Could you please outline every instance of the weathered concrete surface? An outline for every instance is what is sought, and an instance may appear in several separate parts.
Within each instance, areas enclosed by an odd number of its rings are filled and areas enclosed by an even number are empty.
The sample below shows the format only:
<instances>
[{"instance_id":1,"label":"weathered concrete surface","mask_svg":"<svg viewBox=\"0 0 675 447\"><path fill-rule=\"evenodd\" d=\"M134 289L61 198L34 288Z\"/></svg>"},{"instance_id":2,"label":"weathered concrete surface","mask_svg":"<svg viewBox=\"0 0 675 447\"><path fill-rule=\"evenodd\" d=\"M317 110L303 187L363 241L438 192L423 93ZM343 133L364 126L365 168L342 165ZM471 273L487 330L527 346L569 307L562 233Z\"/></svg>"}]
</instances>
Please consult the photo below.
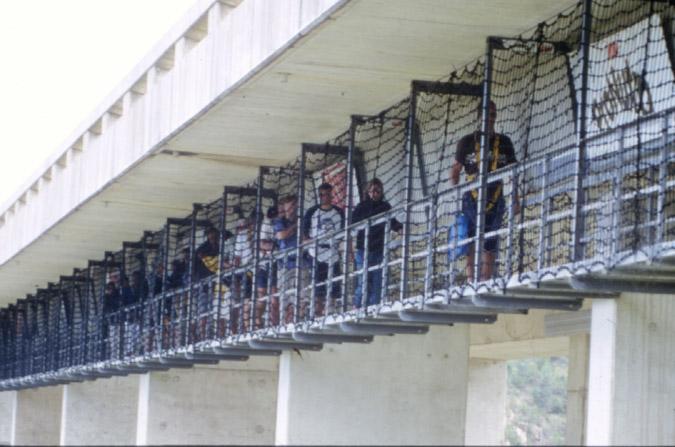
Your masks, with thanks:
<instances>
[{"instance_id":1,"label":"weathered concrete surface","mask_svg":"<svg viewBox=\"0 0 675 447\"><path fill-rule=\"evenodd\" d=\"M500 315L496 323L489 325L471 325L471 358L476 358L500 360L508 360L541 356L566 355L568 348L568 341L567 336L562 335L555 337L548 337L545 330L545 316L553 313L552 311L536 310L530 310L529 315Z\"/></svg>"},{"instance_id":2,"label":"weathered concrete surface","mask_svg":"<svg viewBox=\"0 0 675 447\"><path fill-rule=\"evenodd\" d=\"M567 388L566 435L565 440L567 445L585 445L586 417L588 390L588 371L590 338L589 334L580 334L569 337L568 373L567 382Z\"/></svg>"},{"instance_id":3,"label":"weathered concrete surface","mask_svg":"<svg viewBox=\"0 0 675 447\"><path fill-rule=\"evenodd\" d=\"M500 361L477 359L470 359L467 406L465 445L503 445L505 441L506 413L507 385L507 374L506 361Z\"/></svg>"},{"instance_id":4,"label":"weathered concrete surface","mask_svg":"<svg viewBox=\"0 0 675 447\"><path fill-rule=\"evenodd\" d=\"M377 337L371 345L346 344L340 345L327 345L322 352L284 353L280 365L276 443L284 445L293 444L332 444L349 445L370 444L393 445L420 444L460 444L464 442L468 365L468 328L465 324L454 327L433 327L428 335L410 335L390 337Z\"/></svg>"},{"instance_id":5,"label":"weathered concrete surface","mask_svg":"<svg viewBox=\"0 0 675 447\"><path fill-rule=\"evenodd\" d=\"M16 391L5 391L0 393L0 445L10 445L12 433L12 423L14 407L16 396Z\"/></svg>"},{"instance_id":6,"label":"weathered concrete surface","mask_svg":"<svg viewBox=\"0 0 675 447\"><path fill-rule=\"evenodd\" d=\"M115 377L107 379L64 385L60 440L60 445L129 445L135 443L136 437L139 383L140 378L137 374L126 377Z\"/></svg>"},{"instance_id":7,"label":"weathered concrete surface","mask_svg":"<svg viewBox=\"0 0 675 447\"><path fill-rule=\"evenodd\" d=\"M33 389L22 390L17 392L13 414L11 445L59 445L63 388L62 386L52 386Z\"/></svg>"},{"instance_id":8,"label":"weathered concrete surface","mask_svg":"<svg viewBox=\"0 0 675 447\"><path fill-rule=\"evenodd\" d=\"M175 369L164 372L151 372L141 377L138 405L138 421L136 444L141 445L172 444L225 444L273 444L274 438L278 368L278 358L260 357L243 362L222 362L216 366L200 366L185 370Z\"/></svg>"},{"instance_id":9,"label":"weathered concrete surface","mask_svg":"<svg viewBox=\"0 0 675 447\"><path fill-rule=\"evenodd\" d=\"M598 301L593 302L588 393L588 414L586 426L586 440L589 445L675 445L675 331L675 301L672 296L626 293L617 300Z\"/></svg>"}]
</instances>

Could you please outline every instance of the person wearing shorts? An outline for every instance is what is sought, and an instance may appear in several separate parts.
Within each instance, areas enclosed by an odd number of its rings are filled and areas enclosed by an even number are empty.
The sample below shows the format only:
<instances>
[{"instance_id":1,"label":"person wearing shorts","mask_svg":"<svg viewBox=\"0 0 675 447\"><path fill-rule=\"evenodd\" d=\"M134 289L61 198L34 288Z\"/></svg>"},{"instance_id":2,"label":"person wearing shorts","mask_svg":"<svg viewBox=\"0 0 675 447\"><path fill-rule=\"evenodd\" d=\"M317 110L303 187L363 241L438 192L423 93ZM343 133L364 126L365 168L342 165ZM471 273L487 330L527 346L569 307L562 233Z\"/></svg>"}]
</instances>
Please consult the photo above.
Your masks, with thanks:
<instances>
[{"instance_id":1,"label":"person wearing shorts","mask_svg":"<svg viewBox=\"0 0 675 447\"><path fill-rule=\"evenodd\" d=\"M495 132L495 122L497 115L496 105L491 100L488 110L488 126L489 139L487 151L488 157L488 173L492 172L517 162L513 144L508 136ZM459 183L460 174L464 169L468 181L475 179L479 172L480 158L480 131L463 136L458 142L455 156L455 160L450 172L450 181L454 185ZM497 230L501 227L505 209L505 203L503 193L503 182L499 180L488 183L486 190L487 192L485 214L484 232L489 233ZM479 280L483 281L492 277L499 245L498 235L494 235L484 238L480 276ZM476 236L478 190L466 191L462 198L462 210L467 222L467 238ZM474 278L474 244L469 244L466 272L469 282ZM516 215L518 212L518 199L516 194L515 202ZM479 117L482 110L479 106Z\"/></svg>"}]
</instances>

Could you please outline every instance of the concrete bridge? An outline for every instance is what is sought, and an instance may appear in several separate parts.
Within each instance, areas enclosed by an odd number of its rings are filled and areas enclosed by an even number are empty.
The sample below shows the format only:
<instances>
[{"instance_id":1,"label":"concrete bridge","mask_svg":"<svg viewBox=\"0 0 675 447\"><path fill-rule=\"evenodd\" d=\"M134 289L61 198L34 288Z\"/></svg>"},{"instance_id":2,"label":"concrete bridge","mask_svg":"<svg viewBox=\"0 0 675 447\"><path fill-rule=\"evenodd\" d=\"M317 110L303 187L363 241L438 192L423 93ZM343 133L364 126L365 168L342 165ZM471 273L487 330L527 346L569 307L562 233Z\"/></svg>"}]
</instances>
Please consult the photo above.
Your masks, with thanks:
<instances>
[{"instance_id":1,"label":"concrete bridge","mask_svg":"<svg viewBox=\"0 0 675 447\"><path fill-rule=\"evenodd\" d=\"M0 440L14 444L116 444L227 443L330 444L500 444L505 430L506 360L537 356L568 355L568 444L671 444L675 441L673 367L674 218L672 21L675 12L668 2L607 1L421 2L360 0L356 1L200 1L43 168L4 208L0 220L0 280L2 355ZM333 203L345 209L346 225L305 240L299 230L293 248L264 251L263 212L292 194L298 198L293 217L301 228L304 214L318 200L317 187L326 180L333 185ZM447 180L459 139L477 127L476 174L453 185ZM382 178L392 209L358 222L352 216L372 177ZM513 139L518 163L490 166L490 102L497 104L497 131ZM104 289L109 282L120 285L138 271L144 285L126 305L107 312ZM382 259L353 265L358 231L365 233L365 247L378 225L384 229ZM193 268L213 226L218 234L215 267L203 278ZM457 234L464 198L476 192L476 234ZM338 259L323 279L318 277L318 258L287 264L323 250ZM498 183L504 225L486 229ZM184 255L187 269L178 287L168 281ZM291 283L272 284L273 269L292 272ZM233 243L247 224L251 235L246 250ZM501 241L494 253L482 250L495 237ZM464 246L476 256L454 255ZM379 291L371 303L368 288Z\"/></svg>"}]
</instances>

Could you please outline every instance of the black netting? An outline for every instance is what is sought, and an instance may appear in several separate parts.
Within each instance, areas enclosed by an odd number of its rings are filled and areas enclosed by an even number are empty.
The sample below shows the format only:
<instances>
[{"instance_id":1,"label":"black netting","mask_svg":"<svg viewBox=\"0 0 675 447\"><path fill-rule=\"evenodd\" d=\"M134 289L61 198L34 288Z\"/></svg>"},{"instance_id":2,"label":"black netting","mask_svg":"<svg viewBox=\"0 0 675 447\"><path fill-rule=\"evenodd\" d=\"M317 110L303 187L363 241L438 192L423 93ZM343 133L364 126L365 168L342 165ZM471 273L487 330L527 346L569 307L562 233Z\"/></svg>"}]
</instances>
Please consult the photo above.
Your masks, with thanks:
<instances>
[{"instance_id":1,"label":"black netting","mask_svg":"<svg viewBox=\"0 0 675 447\"><path fill-rule=\"evenodd\" d=\"M107 331L107 323L105 320L104 305L106 300L106 288L107 270L105 261L89 261L88 269L87 306L87 325L86 362L94 362L103 360L105 352L104 342L107 338L107 332L104 332L104 327Z\"/></svg>"},{"instance_id":2,"label":"black netting","mask_svg":"<svg viewBox=\"0 0 675 447\"><path fill-rule=\"evenodd\" d=\"M11 327L9 319L9 310L6 308L1 310L0 311L0 379L8 379L12 377L11 372L12 355L11 352Z\"/></svg>"},{"instance_id":3,"label":"black netting","mask_svg":"<svg viewBox=\"0 0 675 447\"><path fill-rule=\"evenodd\" d=\"M98 261L0 312L0 376L6 379L89 363L168 353L217 341L241 345L257 330L255 338L282 338L288 330L309 330L347 317L397 318L402 307L420 310L478 294L498 294L511 287L594 270L610 270L627 263L654 261L671 254L675 236L673 58L672 32L675 8L668 2L625 0L594 0L588 12L582 2L517 37L490 37L488 55L436 82L414 81L411 95L374 116L353 116L350 129L323 144L303 144L301 157L283 167L264 167L257 179L244 186L228 186L217 201L196 205L190 216L169 219L165 227ZM329 183L332 199L317 209L325 195L319 186ZM490 78L488 99L484 77Z\"/></svg>"},{"instance_id":4,"label":"black netting","mask_svg":"<svg viewBox=\"0 0 675 447\"><path fill-rule=\"evenodd\" d=\"M295 261L297 257L297 225L299 213L300 169L299 162L297 161L282 167L263 168L260 175L261 189L265 194L260 197L259 207L261 214L258 224L261 247L259 258L259 267L255 273L257 300L252 312L256 315L257 324L267 328L291 322L296 317L294 313L298 295L295 280L296 276ZM278 236L279 230L285 232L281 241Z\"/></svg>"},{"instance_id":5,"label":"black netting","mask_svg":"<svg viewBox=\"0 0 675 447\"><path fill-rule=\"evenodd\" d=\"M345 250L344 237L344 219L345 209L350 201L348 196L350 169L348 169L349 131L323 144L303 144L300 170L304 175L300 188L301 194L298 198L298 211L301 218L300 229L303 245L297 269L285 269L299 278L301 288L296 300L297 308L294 313L294 321L310 320L343 311L343 274Z\"/></svg>"},{"instance_id":6,"label":"black netting","mask_svg":"<svg viewBox=\"0 0 675 447\"><path fill-rule=\"evenodd\" d=\"M585 203L583 214L583 257L614 265L629 259L651 258L654 254L651 248L666 241L673 225L666 217L672 214L672 196L668 191L669 172L672 165L672 91L674 80L672 66L672 40L666 39L672 23L673 9L666 2L594 2L594 19L589 61L589 102L587 163L583 187Z\"/></svg>"},{"instance_id":7,"label":"black netting","mask_svg":"<svg viewBox=\"0 0 675 447\"><path fill-rule=\"evenodd\" d=\"M162 349L161 341L163 334L162 292L165 279L166 244L165 231L161 230L153 232L146 232L138 245L138 257L141 265L139 270L141 274L134 279L135 283L132 287L139 302L138 319L140 338L137 347L139 355L147 355L152 352ZM135 281L142 275L140 283Z\"/></svg>"},{"instance_id":8,"label":"black netting","mask_svg":"<svg viewBox=\"0 0 675 447\"><path fill-rule=\"evenodd\" d=\"M222 273L219 281L215 285L213 295L216 299L212 311L214 317L212 325L217 332L218 337L240 334L251 329L251 321L255 316L253 310L254 292L253 288L255 265L255 254L253 249L255 240L255 230L258 220L256 212L257 208L257 183L252 183L242 187L226 187L224 196L225 206L225 212L223 216L222 247Z\"/></svg>"},{"instance_id":9,"label":"black netting","mask_svg":"<svg viewBox=\"0 0 675 447\"><path fill-rule=\"evenodd\" d=\"M353 146L353 176L354 186L352 195L350 257L348 267L347 296L345 310L364 308L379 303L388 304L400 298L403 262L401 229L405 219L402 207L408 199L407 188L408 173L406 152L408 119L410 99L406 98L376 116L357 116L352 118ZM371 188L378 191L377 202L371 200Z\"/></svg>"}]
</instances>

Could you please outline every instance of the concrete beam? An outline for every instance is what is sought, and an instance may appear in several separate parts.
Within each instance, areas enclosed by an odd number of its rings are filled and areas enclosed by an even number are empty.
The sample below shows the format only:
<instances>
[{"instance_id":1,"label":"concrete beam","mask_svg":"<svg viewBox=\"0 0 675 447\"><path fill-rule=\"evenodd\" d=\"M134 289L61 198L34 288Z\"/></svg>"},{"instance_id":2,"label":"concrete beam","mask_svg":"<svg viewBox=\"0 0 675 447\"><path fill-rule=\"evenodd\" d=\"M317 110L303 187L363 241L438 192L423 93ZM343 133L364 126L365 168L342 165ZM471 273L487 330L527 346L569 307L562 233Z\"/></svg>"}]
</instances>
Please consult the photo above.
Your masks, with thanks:
<instances>
[{"instance_id":1,"label":"concrete beam","mask_svg":"<svg viewBox=\"0 0 675 447\"><path fill-rule=\"evenodd\" d=\"M585 445L588 389L588 373L590 338L589 334L580 334L569 337L568 371L567 384L567 388L566 435L565 440L567 445Z\"/></svg>"},{"instance_id":2,"label":"concrete beam","mask_svg":"<svg viewBox=\"0 0 675 447\"><path fill-rule=\"evenodd\" d=\"M587 310L583 310L571 313L546 310L531 310L528 315L500 315L496 323L492 325L471 325L471 340L470 357L474 358L500 360L508 360L534 357L553 356L564 356L568 354L569 345L568 336L588 332L588 323L585 317ZM580 314L575 317L570 315Z\"/></svg>"},{"instance_id":3,"label":"concrete beam","mask_svg":"<svg viewBox=\"0 0 675 447\"><path fill-rule=\"evenodd\" d=\"M469 366L469 374L466 425L465 445L503 445L505 441L506 413L507 385L507 369L505 361L486 360L471 358Z\"/></svg>"},{"instance_id":4,"label":"concrete beam","mask_svg":"<svg viewBox=\"0 0 675 447\"><path fill-rule=\"evenodd\" d=\"M620 299L594 302L592 312L588 390L588 412L586 426L586 442L590 445L670 445L675 443L675 430L673 401L675 402L675 366L675 302L671 296L625 293Z\"/></svg>"},{"instance_id":5,"label":"concrete beam","mask_svg":"<svg viewBox=\"0 0 675 447\"><path fill-rule=\"evenodd\" d=\"M13 414L16 396L16 391L6 391L4 392L0 392L0 445L11 445L12 428Z\"/></svg>"}]
</instances>

